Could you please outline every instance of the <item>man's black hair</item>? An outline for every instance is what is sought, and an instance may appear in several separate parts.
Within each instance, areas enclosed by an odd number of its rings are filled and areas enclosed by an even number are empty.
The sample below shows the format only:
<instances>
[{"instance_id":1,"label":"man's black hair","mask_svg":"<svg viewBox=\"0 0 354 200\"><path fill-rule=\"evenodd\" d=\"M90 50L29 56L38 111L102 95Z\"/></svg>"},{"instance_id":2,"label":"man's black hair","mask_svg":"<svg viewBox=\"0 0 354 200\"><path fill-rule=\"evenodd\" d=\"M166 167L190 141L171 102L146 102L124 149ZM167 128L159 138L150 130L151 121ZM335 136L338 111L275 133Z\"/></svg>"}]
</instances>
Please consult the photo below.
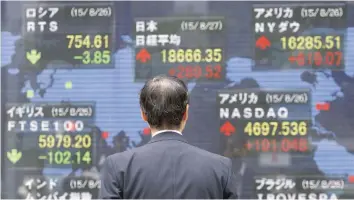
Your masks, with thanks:
<instances>
[{"instance_id":1,"label":"man's black hair","mask_svg":"<svg viewBox=\"0 0 354 200\"><path fill-rule=\"evenodd\" d=\"M153 78L147 81L144 86L141 90L140 95L140 105L142 110L147 117L147 121L152 128L161 129L169 129L178 128L181 124L183 117L185 113L188 102L188 89L183 81L175 77L169 76L160 75Z\"/></svg>"}]
</instances>

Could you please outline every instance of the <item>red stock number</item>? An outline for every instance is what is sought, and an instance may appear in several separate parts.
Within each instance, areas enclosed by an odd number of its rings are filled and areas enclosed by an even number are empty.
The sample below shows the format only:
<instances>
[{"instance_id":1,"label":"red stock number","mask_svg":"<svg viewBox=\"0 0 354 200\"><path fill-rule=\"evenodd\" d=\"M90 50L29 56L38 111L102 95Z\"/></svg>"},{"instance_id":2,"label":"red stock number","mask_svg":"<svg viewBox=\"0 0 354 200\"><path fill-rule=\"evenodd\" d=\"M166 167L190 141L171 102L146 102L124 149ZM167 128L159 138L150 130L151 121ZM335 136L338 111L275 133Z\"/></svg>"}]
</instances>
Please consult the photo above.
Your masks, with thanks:
<instances>
[{"instance_id":1,"label":"red stock number","mask_svg":"<svg viewBox=\"0 0 354 200\"><path fill-rule=\"evenodd\" d=\"M184 79L184 78L191 79L196 78L217 79L221 79L222 75L221 74L222 70L221 65L207 65L203 67L199 66L200 65L192 66L184 66L180 65L180 66L173 68L172 67L169 71L169 75L179 77L177 78Z\"/></svg>"},{"instance_id":2,"label":"red stock number","mask_svg":"<svg viewBox=\"0 0 354 200\"><path fill-rule=\"evenodd\" d=\"M254 150L258 152L304 152L308 151L308 140L304 138L284 138L280 140L264 138L265 139L257 139L248 145L249 150Z\"/></svg>"},{"instance_id":3,"label":"red stock number","mask_svg":"<svg viewBox=\"0 0 354 200\"><path fill-rule=\"evenodd\" d=\"M289 59L290 62L295 62L300 66L304 66L308 65L315 66L340 66L342 63L343 58L342 53L341 51L331 52L332 51L322 52L317 51L315 52L309 52L303 53L305 52L300 52L295 56L291 56Z\"/></svg>"}]
</instances>

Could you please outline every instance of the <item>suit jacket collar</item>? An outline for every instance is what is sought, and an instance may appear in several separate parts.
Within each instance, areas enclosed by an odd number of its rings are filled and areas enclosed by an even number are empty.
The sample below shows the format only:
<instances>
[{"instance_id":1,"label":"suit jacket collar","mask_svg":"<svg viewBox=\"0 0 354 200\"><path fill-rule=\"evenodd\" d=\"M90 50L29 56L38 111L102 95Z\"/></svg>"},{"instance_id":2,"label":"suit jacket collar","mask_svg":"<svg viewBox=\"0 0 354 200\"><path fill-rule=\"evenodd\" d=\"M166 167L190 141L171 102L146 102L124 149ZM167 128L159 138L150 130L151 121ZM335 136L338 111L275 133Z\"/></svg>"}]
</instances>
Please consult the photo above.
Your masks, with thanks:
<instances>
[{"instance_id":1,"label":"suit jacket collar","mask_svg":"<svg viewBox=\"0 0 354 200\"><path fill-rule=\"evenodd\" d=\"M148 142L150 143L159 142L159 141L172 140L176 140L187 143L186 139L180 134L176 132L168 131L164 131L166 132L162 132L158 134L151 138L152 139Z\"/></svg>"}]
</instances>

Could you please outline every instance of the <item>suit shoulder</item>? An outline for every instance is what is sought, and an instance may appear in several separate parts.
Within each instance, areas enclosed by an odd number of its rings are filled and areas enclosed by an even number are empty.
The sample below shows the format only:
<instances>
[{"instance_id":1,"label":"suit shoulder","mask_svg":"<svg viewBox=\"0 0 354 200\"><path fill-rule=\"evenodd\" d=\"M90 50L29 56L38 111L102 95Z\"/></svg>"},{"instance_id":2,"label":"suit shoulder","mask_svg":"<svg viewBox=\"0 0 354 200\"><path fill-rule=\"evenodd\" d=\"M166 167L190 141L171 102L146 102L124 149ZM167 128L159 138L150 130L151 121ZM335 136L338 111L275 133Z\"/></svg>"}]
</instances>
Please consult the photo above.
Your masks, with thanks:
<instances>
[{"instance_id":1,"label":"suit shoulder","mask_svg":"<svg viewBox=\"0 0 354 200\"><path fill-rule=\"evenodd\" d=\"M230 167L231 161L231 159L220 155L218 154L212 153L203 149L193 146L192 147L199 155L204 156L208 159L214 161L219 161L222 165L226 167Z\"/></svg>"},{"instance_id":2,"label":"suit shoulder","mask_svg":"<svg viewBox=\"0 0 354 200\"><path fill-rule=\"evenodd\" d=\"M132 156L134 155L134 151L132 150L128 150L126 151L117 153L110 155L107 157L106 156L106 161L107 159L109 163L110 161L113 165L117 163L124 163L125 161L129 161Z\"/></svg>"}]
</instances>

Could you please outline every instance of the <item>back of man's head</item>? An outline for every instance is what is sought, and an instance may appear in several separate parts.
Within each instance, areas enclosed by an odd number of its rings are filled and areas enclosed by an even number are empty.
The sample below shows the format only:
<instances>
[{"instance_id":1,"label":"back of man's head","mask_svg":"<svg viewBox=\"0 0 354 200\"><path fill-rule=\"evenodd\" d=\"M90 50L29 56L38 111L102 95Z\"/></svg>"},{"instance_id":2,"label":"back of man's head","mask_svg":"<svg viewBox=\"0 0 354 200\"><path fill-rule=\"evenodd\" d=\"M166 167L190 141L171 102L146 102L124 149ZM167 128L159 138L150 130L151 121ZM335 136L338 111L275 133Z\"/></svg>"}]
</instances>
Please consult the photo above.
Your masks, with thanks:
<instances>
[{"instance_id":1,"label":"back of man's head","mask_svg":"<svg viewBox=\"0 0 354 200\"><path fill-rule=\"evenodd\" d=\"M148 122L148 123L152 129L160 130L173 129L179 130L182 129L188 117L188 90L184 82L176 77L166 76L157 76L147 81L143 88L141 89L140 98L140 105L143 119Z\"/></svg>"}]
</instances>

